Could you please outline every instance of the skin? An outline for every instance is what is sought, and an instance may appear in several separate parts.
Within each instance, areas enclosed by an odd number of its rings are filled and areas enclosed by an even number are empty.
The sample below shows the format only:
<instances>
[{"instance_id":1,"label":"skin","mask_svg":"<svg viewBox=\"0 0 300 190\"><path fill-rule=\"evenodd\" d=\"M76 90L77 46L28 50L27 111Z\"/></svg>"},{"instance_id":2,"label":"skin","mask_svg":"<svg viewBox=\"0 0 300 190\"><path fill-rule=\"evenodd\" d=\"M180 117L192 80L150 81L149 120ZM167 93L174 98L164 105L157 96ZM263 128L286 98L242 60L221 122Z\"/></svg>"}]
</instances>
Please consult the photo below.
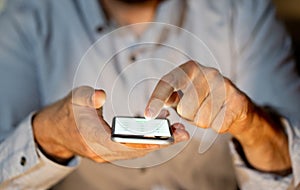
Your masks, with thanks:
<instances>
[{"instance_id":1,"label":"skin","mask_svg":"<svg viewBox=\"0 0 300 190\"><path fill-rule=\"evenodd\" d=\"M109 126L103 118L100 110L105 101L105 92L100 90L95 90L90 87L85 86L72 90L69 95L37 112L33 120L33 131L36 141L43 153L51 159L59 163L65 163L75 155L79 155L88 158L97 162L102 162L141 157L151 152L166 146L138 144L122 144L113 142L110 138L111 130ZM109 18L114 20L120 25L134 24L134 23L151 21L155 14L155 9L159 1L146 1L136 4L133 2L127 3L121 0L100 0ZM172 127L175 143L188 140L189 136L183 125L176 123ZM144 28L136 28L135 32L138 34L144 30ZM162 117L166 117L167 115L162 114Z\"/></svg>"},{"instance_id":2,"label":"skin","mask_svg":"<svg viewBox=\"0 0 300 190\"><path fill-rule=\"evenodd\" d=\"M269 172L285 170L291 167L290 157L289 157L287 137L280 126L272 122L272 118L255 104L229 80L214 69L205 67L190 61L180 66L163 77L156 87L145 110L145 117L155 118L165 105L174 107L181 116L195 125L202 128L212 128L220 133L230 133L240 142L248 160L255 168ZM95 90L89 87L81 87L72 91L67 97L39 111L33 119L33 130L37 142L44 152L59 162L70 158L75 155L80 155L99 162L110 161L120 159L127 159L142 156L161 147L154 145L135 145L130 147L110 141L110 129L108 125L103 119L101 113L96 111L104 104L105 96L103 91ZM114 19L120 26L136 23L153 21L156 7L159 1L149 1L145 3L129 4L121 0L101 0L109 18ZM174 124L173 128L176 142L188 139L188 134L182 124ZM75 120L74 114L82 113L81 121ZM139 34L143 32L145 28L137 28L135 32ZM183 92L183 96L179 96L177 92Z\"/></svg>"},{"instance_id":3,"label":"skin","mask_svg":"<svg viewBox=\"0 0 300 190\"><path fill-rule=\"evenodd\" d=\"M35 139L45 153L55 161L61 163L76 155L88 158L97 162L102 162L141 157L151 152L159 149L165 147L165 146L147 144L122 144L111 141L111 129L102 116L102 114L99 110L105 102L105 92L101 90L95 90L92 88L87 86L83 86L73 90L69 95L53 104L46 107L37 113L33 121L33 128ZM175 140L175 143L181 142L189 139L189 135L185 130L184 126L180 124L174 124L172 128ZM161 117L165 117L168 113L163 110Z\"/></svg>"},{"instance_id":4,"label":"skin","mask_svg":"<svg viewBox=\"0 0 300 190\"><path fill-rule=\"evenodd\" d=\"M190 61L183 64L166 75L160 80L152 94L145 111L145 116L149 118L155 118L165 104L173 106L179 115L192 123L196 126L203 128L211 128L220 133L229 133L235 137L241 144L248 160L253 167L260 170L270 172L277 172L289 169L291 165L288 149L288 142L287 137L280 126L276 123L272 122L272 118L249 99L246 94L241 91L228 79L223 76L215 69L203 66L193 61ZM183 95L179 96L179 90Z\"/></svg>"}]
</instances>

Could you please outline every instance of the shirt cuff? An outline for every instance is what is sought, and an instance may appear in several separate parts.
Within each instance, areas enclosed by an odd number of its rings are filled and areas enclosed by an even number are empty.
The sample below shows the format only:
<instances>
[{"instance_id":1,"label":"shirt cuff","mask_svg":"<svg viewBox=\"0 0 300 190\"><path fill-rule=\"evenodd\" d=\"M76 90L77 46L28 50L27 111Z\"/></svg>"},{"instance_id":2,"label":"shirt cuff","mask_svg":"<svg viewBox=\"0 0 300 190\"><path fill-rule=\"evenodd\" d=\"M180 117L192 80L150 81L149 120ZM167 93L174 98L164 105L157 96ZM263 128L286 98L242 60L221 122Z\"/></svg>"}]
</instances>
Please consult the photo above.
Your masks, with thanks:
<instances>
[{"instance_id":1,"label":"shirt cuff","mask_svg":"<svg viewBox=\"0 0 300 190\"><path fill-rule=\"evenodd\" d=\"M300 142L300 120L298 119L289 121L285 119L282 119L282 123L284 124L285 130L288 136L289 144L289 148L290 156L292 164L293 173L294 177L294 187L300 187Z\"/></svg>"},{"instance_id":2,"label":"shirt cuff","mask_svg":"<svg viewBox=\"0 0 300 190\"><path fill-rule=\"evenodd\" d=\"M12 134L5 138L5 140L1 143L0 148L1 156L3 156L0 161L1 163L1 170L0 181L5 181L16 177L28 171L40 162L36 151L34 139L32 130L31 125L31 119L34 113L31 113L26 119L22 121Z\"/></svg>"},{"instance_id":3,"label":"shirt cuff","mask_svg":"<svg viewBox=\"0 0 300 190\"><path fill-rule=\"evenodd\" d=\"M47 165L51 165L56 168L61 168L62 166L63 170L65 168L73 168L78 166L81 160L81 159L79 156L75 156L74 158L69 161L67 165L62 165L55 162L49 159L43 154L39 148L37 148L37 152L39 157L42 162L47 163Z\"/></svg>"},{"instance_id":4,"label":"shirt cuff","mask_svg":"<svg viewBox=\"0 0 300 190\"><path fill-rule=\"evenodd\" d=\"M76 157L69 162L67 166L60 165L46 158L37 147L35 143L34 138L32 127L32 118L35 113L31 113L18 127L5 141L1 143L0 148L1 155L5 157L0 159L1 170L0 181L3 182L1 186L17 187L23 189L45 189L53 185L63 178L75 169L79 165L80 159L79 157Z\"/></svg>"},{"instance_id":5,"label":"shirt cuff","mask_svg":"<svg viewBox=\"0 0 300 190\"><path fill-rule=\"evenodd\" d=\"M286 176L282 176L270 173L262 172L249 167L242 158L237 151L233 143L234 142L230 142L230 149L233 156L233 161L234 163L239 185L240 185L241 189L266 189L279 190L291 188L296 187L300 182L300 156L299 149L300 151L299 128L300 125L295 125L293 128L290 124L285 118L281 118L282 123L288 136L289 143L289 147L290 155L292 163L292 170L293 170L292 174Z\"/></svg>"}]
</instances>

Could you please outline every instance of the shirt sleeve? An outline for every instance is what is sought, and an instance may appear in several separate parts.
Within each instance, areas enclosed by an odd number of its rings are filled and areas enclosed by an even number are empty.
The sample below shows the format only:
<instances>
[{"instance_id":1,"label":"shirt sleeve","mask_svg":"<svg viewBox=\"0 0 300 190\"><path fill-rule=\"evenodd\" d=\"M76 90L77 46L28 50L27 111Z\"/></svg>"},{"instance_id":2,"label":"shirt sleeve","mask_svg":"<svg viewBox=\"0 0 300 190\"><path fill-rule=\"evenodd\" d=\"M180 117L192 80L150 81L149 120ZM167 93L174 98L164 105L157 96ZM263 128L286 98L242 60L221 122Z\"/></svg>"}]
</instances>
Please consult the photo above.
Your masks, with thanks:
<instances>
[{"instance_id":1,"label":"shirt sleeve","mask_svg":"<svg viewBox=\"0 0 300 190\"><path fill-rule=\"evenodd\" d=\"M55 183L73 170L78 164L78 158L75 159L75 165L68 167L59 165L49 160L38 151L34 140L31 121L32 117L30 113L41 108L42 103L42 94L39 89L38 64L36 60L37 55L35 50L39 47L39 38L41 30L41 24L37 16L37 10L32 5L32 1L13 0L3 1L0 17L0 84L1 89L0 98L0 168L0 189L44 189Z\"/></svg>"},{"instance_id":2,"label":"shirt sleeve","mask_svg":"<svg viewBox=\"0 0 300 190\"><path fill-rule=\"evenodd\" d=\"M46 157L38 150L34 141L31 122L32 114L31 114L23 121L22 121L16 130L0 144L0 150L3 155L0 160L1 170L1 174L0 179L2 183L0 186L0 188L9 189L46 189L52 186L71 172L78 166L80 158L79 160L78 156L69 162L68 166L63 166L55 163L50 160Z\"/></svg>"},{"instance_id":3,"label":"shirt sleeve","mask_svg":"<svg viewBox=\"0 0 300 190\"><path fill-rule=\"evenodd\" d=\"M300 132L297 127L292 127L290 123L286 119L282 118L282 122L286 132L289 138L289 151L292 152L291 157L292 163L293 173L285 176L263 172L254 169L249 167L246 162L238 152L236 148L232 142L230 144L230 149L233 156L233 160L238 178L239 186L240 184L241 189L247 189L251 190L253 189L257 190L264 189L271 189L275 190L292 189L299 187L300 181L299 182L300 160L299 148L300 146ZM299 122L298 124L293 124L299 126Z\"/></svg>"},{"instance_id":4,"label":"shirt sleeve","mask_svg":"<svg viewBox=\"0 0 300 190\"><path fill-rule=\"evenodd\" d=\"M291 46L291 41L280 21L276 20L275 10L270 0L242 0L240 1L233 1L234 7L232 13L232 33L234 37L234 42L236 62L233 78L235 84L251 98L257 105L264 106L269 106L273 108L283 117L287 119L290 123L285 125L289 141L290 156L292 163L292 175L285 177L275 176L271 174L261 173L250 168L247 168L241 159L235 159L237 173L242 189L286 189L292 179L294 187L300 184L300 173L299 162L300 153L299 148L300 144L299 140L300 138L299 133L300 127L299 123L300 113L300 80L296 69L296 65L292 55ZM233 151L234 158L239 158L235 151Z\"/></svg>"}]
</instances>

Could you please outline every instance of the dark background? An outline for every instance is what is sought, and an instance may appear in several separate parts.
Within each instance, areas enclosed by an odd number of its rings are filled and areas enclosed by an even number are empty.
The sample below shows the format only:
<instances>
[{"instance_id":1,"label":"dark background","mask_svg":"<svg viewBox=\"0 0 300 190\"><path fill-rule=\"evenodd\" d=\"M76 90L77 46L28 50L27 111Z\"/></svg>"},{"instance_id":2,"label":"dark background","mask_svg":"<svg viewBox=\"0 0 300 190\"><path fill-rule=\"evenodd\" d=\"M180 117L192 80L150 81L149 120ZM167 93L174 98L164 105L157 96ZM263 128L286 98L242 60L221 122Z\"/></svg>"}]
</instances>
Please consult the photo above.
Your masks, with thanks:
<instances>
[{"instance_id":1,"label":"dark background","mask_svg":"<svg viewBox=\"0 0 300 190\"><path fill-rule=\"evenodd\" d=\"M300 0L273 0L274 3L277 9L277 17L284 22L285 25L287 30L291 36L293 41L294 51L294 53L297 63L298 72L300 73Z\"/></svg>"}]
</instances>

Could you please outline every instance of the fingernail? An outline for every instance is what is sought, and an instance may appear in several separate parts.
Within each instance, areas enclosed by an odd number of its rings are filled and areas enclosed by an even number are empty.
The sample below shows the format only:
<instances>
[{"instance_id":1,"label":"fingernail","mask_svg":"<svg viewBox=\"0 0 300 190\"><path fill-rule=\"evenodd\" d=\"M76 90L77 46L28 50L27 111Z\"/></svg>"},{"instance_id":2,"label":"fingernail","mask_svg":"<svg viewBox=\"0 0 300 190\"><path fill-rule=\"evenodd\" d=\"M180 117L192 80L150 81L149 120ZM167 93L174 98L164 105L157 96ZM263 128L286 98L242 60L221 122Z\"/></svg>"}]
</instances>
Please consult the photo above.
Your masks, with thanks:
<instances>
[{"instance_id":1,"label":"fingernail","mask_svg":"<svg viewBox=\"0 0 300 190\"><path fill-rule=\"evenodd\" d=\"M179 123L175 123L174 125L173 123L173 127L176 129L183 129L185 127L181 126L183 125Z\"/></svg>"},{"instance_id":2,"label":"fingernail","mask_svg":"<svg viewBox=\"0 0 300 190\"><path fill-rule=\"evenodd\" d=\"M150 120L153 119L153 114L154 116L153 111L154 110L150 110L152 109L148 107L145 112L145 116L146 120Z\"/></svg>"},{"instance_id":3,"label":"fingernail","mask_svg":"<svg viewBox=\"0 0 300 190\"><path fill-rule=\"evenodd\" d=\"M92 96L92 98L93 104L95 108L99 108L103 106L105 102L106 96L105 92L103 91L97 90L99 91L95 91L95 92Z\"/></svg>"}]
</instances>

